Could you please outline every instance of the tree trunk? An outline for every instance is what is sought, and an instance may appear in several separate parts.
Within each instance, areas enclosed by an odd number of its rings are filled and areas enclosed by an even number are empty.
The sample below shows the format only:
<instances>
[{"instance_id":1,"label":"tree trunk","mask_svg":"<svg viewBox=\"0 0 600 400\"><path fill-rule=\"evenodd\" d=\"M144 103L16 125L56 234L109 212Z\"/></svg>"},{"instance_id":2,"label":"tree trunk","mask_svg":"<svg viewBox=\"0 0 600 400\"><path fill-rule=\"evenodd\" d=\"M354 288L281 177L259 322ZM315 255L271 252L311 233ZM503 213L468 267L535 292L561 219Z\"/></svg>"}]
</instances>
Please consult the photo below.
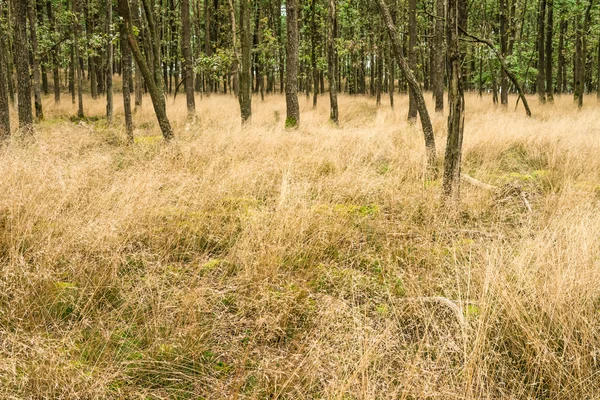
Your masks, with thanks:
<instances>
[{"instance_id":1,"label":"tree trunk","mask_svg":"<svg viewBox=\"0 0 600 400\"><path fill-rule=\"evenodd\" d=\"M444 165L444 170L443 193L445 199L451 199L458 200L460 192L460 176L462 149L464 126L464 97L463 82L461 74L461 55L459 41L459 31L458 27L459 19L459 10L461 10L463 0L447 0L447 45L448 47L447 51L449 74L449 89L448 100L449 104L448 133Z\"/></svg>"},{"instance_id":2,"label":"tree trunk","mask_svg":"<svg viewBox=\"0 0 600 400\"><path fill-rule=\"evenodd\" d=\"M379 40L377 46L377 60L376 64L377 68L376 81L376 102L377 106L381 106L381 100L383 88L383 74L384 70L383 57L383 40Z\"/></svg>"},{"instance_id":3,"label":"tree trunk","mask_svg":"<svg viewBox=\"0 0 600 400\"><path fill-rule=\"evenodd\" d=\"M240 77L240 90L238 98L241 112L242 124L250 119L252 114L251 102L252 98L251 77L252 59L251 61L252 39L251 14L252 4L250 0L240 0L240 25L241 43L242 57Z\"/></svg>"},{"instance_id":4,"label":"tree trunk","mask_svg":"<svg viewBox=\"0 0 600 400\"><path fill-rule=\"evenodd\" d=\"M78 118L84 118L83 101L83 93L82 70L80 62L80 52L79 47L80 29L81 25L80 20L81 13L80 12L80 0L73 0L73 22L74 44L74 49L75 57L74 67L76 70L77 92L78 100Z\"/></svg>"},{"instance_id":5,"label":"tree trunk","mask_svg":"<svg viewBox=\"0 0 600 400\"><path fill-rule=\"evenodd\" d=\"M313 108L317 107L318 98L319 72L318 74L316 52L317 40L316 13L316 9L315 4L317 0L311 0L310 7L311 5L311 66L313 77Z\"/></svg>"},{"instance_id":6,"label":"tree trunk","mask_svg":"<svg viewBox=\"0 0 600 400\"><path fill-rule=\"evenodd\" d=\"M18 111L19 127L24 135L33 135L33 114L31 100L31 85L28 49L27 30L28 0L12 0L13 4L14 32L14 61L17 73L18 97Z\"/></svg>"},{"instance_id":7,"label":"tree trunk","mask_svg":"<svg viewBox=\"0 0 600 400\"><path fill-rule=\"evenodd\" d=\"M289 128L294 128L298 126L300 121L300 115L298 97L297 93L298 89L298 63L299 59L298 42L298 0L287 0L286 6L287 36L286 54L287 58L286 83L286 102L287 114L285 126Z\"/></svg>"},{"instance_id":8,"label":"tree trunk","mask_svg":"<svg viewBox=\"0 0 600 400\"><path fill-rule=\"evenodd\" d=\"M443 112L444 104L444 76L445 68L444 45L444 32L445 10L445 0L436 0L435 38L434 45L433 64L433 81L432 83L435 100L435 112Z\"/></svg>"},{"instance_id":9,"label":"tree trunk","mask_svg":"<svg viewBox=\"0 0 600 400\"><path fill-rule=\"evenodd\" d=\"M60 87L60 78L58 56L60 52L60 44L57 43L52 50L52 59L53 79L54 99L56 104L60 103L61 90ZM54 14L52 6L52 1L48 0L46 4L47 9L47 13L50 27L50 32L54 33L56 30L56 23Z\"/></svg>"},{"instance_id":10,"label":"tree trunk","mask_svg":"<svg viewBox=\"0 0 600 400\"><path fill-rule=\"evenodd\" d=\"M545 86L546 79L544 70L545 68L545 34L546 36L545 28L546 0L540 0L538 16L538 28L537 43L538 61L537 65L538 69L537 80L537 89L538 97L541 103L546 103Z\"/></svg>"},{"instance_id":11,"label":"tree trunk","mask_svg":"<svg viewBox=\"0 0 600 400\"><path fill-rule=\"evenodd\" d=\"M427 153L427 161L429 169L436 174L437 170L437 160L434 131L429 114L427 110L422 91L413 72L410 68L407 61L404 57L401 43L398 37L397 31L388 8L384 0L378 0L379 9L381 14L390 38L396 58L403 72L414 95L416 104L421 121Z\"/></svg>"},{"instance_id":12,"label":"tree trunk","mask_svg":"<svg viewBox=\"0 0 600 400\"><path fill-rule=\"evenodd\" d=\"M508 14L507 5L507 0L499 0L500 16L500 45L501 49L500 51L502 56L505 57L508 55L508 31L507 12ZM501 71L500 100L501 105L506 107L508 104L508 99L509 83L507 74L503 71Z\"/></svg>"},{"instance_id":13,"label":"tree trunk","mask_svg":"<svg viewBox=\"0 0 600 400\"><path fill-rule=\"evenodd\" d=\"M140 110L142 106L143 102L143 93L144 87L143 78L140 69L136 64L135 69L135 102L134 113ZM141 22L139 5L138 0L132 0L132 6L134 10L134 14L132 20L132 24L141 32Z\"/></svg>"},{"instance_id":14,"label":"tree trunk","mask_svg":"<svg viewBox=\"0 0 600 400\"><path fill-rule=\"evenodd\" d=\"M36 29L36 24L35 5L30 3L28 9L28 14L30 33L30 39L32 54L32 67L33 71L34 93L35 112L37 120L44 120L41 94L41 80L38 50L38 45Z\"/></svg>"},{"instance_id":15,"label":"tree trunk","mask_svg":"<svg viewBox=\"0 0 600 400\"><path fill-rule=\"evenodd\" d=\"M338 91L338 84L337 80L338 74L336 68L337 50L336 52L335 41L337 37L337 0L329 0L329 5L328 9L329 13L328 48L328 73L329 83L330 105L330 120L336 124L339 122L339 116L337 95Z\"/></svg>"},{"instance_id":16,"label":"tree trunk","mask_svg":"<svg viewBox=\"0 0 600 400\"><path fill-rule=\"evenodd\" d=\"M112 1L108 1L107 8L107 26L106 30L108 37L107 55L106 84L106 98L107 102L106 107L106 111L107 121L109 125L112 124L113 118L113 73L114 75L113 66L113 45L112 38L113 34L112 29Z\"/></svg>"},{"instance_id":17,"label":"tree trunk","mask_svg":"<svg viewBox=\"0 0 600 400\"><path fill-rule=\"evenodd\" d=\"M417 45L417 33L416 10L416 0L408 0L408 33L409 37L408 48L408 65L416 79L416 53L415 49ZM414 91L412 88L409 92L409 102L408 121L416 121L418 111Z\"/></svg>"},{"instance_id":18,"label":"tree trunk","mask_svg":"<svg viewBox=\"0 0 600 400\"><path fill-rule=\"evenodd\" d=\"M553 26L554 22L553 17L553 0L547 0L547 12L546 35L546 50L545 58L546 64L545 68L546 78L546 93L548 102L553 103L554 101L553 65Z\"/></svg>"},{"instance_id":19,"label":"tree trunk","mask_svg":"<svg viewBox=\"0 0 600 400\"><path fill-rule=\"evenodd\" d=\"M2 24L0 24L0 100L0 144L5 140L9 138L11 133L10 120L9 98L8 89L8 78L9 74L8 65L8 55L5 51L6 47L6 32L5 32Z\"/></svg>"},{"instance_id":20,"label":"tree trunk","mask_svg":"<svg viewBox=\"0 0 600 400\"><path fill-rule=\"evenodd\" d=\"M123 20L128 43L138 66L142 73L146 82L153 104L155 112L163 137L167 140L172 139L173 135L172 129L166 113L166 107L164 94L164 90L157 85L150 69L139 47L135 36L133 30L129 8L127 0L118 0L119 9L119 13ZM152 19L151 14L148 19Z\"/></svg>"},{"instance_id":21,"label":"tree trunk","mask_svg":"<svg viewBox=\"0 0 600 400\"><path fill-rule=\"evenodd\" d=\"M565 54L564 41L568 26L568 22L565 20L563 15L561 15L560 29L559 33L558 52L557 75L557 93L560 94L566 92L565 65Z\"/></svg>"},{"instance_id":22,"label":"tree trunk","mask_svg":"<svg viewBox=\"0 0 600 400\"><path fill-rule=\"evenodd\" d=\"M188 115L193 117L195 114L195 98L193 81L194 77L191 43L190 17L189 0L181 0L182 35L183 64L185 76L186 100Z\"/></svg>"},{"instance_id":23,"label":"tree trunk","mask_svg":"<svg viewBox=\"0 0 600 400\"><path fill-rule=\"evenodd\" d=\"M122 56L121 60L123 73L122 78L122 86L124 110L126 134L128 143L133 144L134 142L133 127L131 105L131 98L130 81L132 77L132 61L131 50L127 44L126 37L125 28L122 23L120 26L121 46L121 52Z\"/></svg>"}]
</instances>

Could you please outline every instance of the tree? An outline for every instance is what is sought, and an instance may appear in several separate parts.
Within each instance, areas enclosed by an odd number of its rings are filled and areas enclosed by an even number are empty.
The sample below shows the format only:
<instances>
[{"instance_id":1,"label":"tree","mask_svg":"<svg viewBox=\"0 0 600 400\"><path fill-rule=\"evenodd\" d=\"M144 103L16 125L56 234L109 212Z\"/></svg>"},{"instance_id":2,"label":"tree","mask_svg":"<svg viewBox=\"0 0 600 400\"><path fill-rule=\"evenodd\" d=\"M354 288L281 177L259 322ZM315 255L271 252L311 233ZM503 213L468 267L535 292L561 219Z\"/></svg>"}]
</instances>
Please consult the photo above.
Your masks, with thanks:
<instances>
[{"instance_id":1,"label":"tree","mask_svg":"<svg viewBox=\"0 0 600 400\"><path fill-rule=\"evenodd\" d=\"M9 138L11 133L9 100L8 87L8 72L7 63L8 57L4 50L0 55L0 143ZM3 22L0 17L0 49L5 49L5 35Z\"/></svg>"},{"instance_id":2,"label":"tree","mask_svg":"<svg viewBox=\"0 0 600 400\"><path fill-rule=\"evenodd\" d=\"M143 75L147 85L153 104L155 112L163 137L167 140L172 139L173 135L172 129L166 113L166 106L163 87L155 84L156 74L153 75L138 45L133 29L129 7L127 0L118 0L119 13L123 20L127 41L137 64ZM153 16L147 14L148 21L153 20ZM159 71L158 78L162 81Z\"/></svg>"},{"instance_id":3,"label":"tree","mask_svg":"<svg viewBox=\"0 0 600 400\"><path fill-rule=\"evenodd\" d=\"M499 0L499 4L500 32L500 53L504 59L508 54L508 20L507 15L508 11L507 6L507 0ZM508 78L507 74L503 71L501 71L501 85L500 102L502 106L508 106L508 95L509 85Z\"/></svg>"},{"instance_id":4,"label":"tree","mask_svg":"<svg viewBox=\"0 0 600 400\"><path fill-rule=\"evenodd\" d=\"M83 79L82 75L83 73L80 61L80 42L79 44L81 24L80 19L81 14L80 9L80 0L73 0L73 26L74 42L73 46L75 55L73 65L76 71L78 102L78 118L84 118L83 99Z\"/></svg>"},{"instance_id":5,"label":"tree","mask_svg":"<svg viewBox=\"0 0 600 400\"><path fill-rule=\"evenodd\" d=\"M545 39L546 35L545 26L546 4L546 0L539 0L538 25L538 32L537 45L538 59L537 90L538 96L542 104L546 102L545 89L546 76L545 75Z\"/></svg>"},{"instance_id":6,"label":"tree","mask_svg":"<svg viewBox=\"0 0 600 400\"><path fill-rule=\"evenodd\" d=\"M338 57L335 45L335 41L337 37L337 0L329 0L329 8L328 6L329 16L328 43L328 71L329 83L330 105L330 120L336 124L339 122L339 116L337 96L338 89L337 76L337 57Z\"/></svg>"},{"instance_id":7,"label":"tree","mask_svg":"<svg viewBox=\"0 0 600 400\"><path fill-rule=\"evenodd\" d=\"M408 49L408 65L410 69L414 74L416 70L416 56L417 36L416 6L416 0L408 0L408 34L409 38ZM416 102L414 90L411 85L409 93L409 100L408 121L416 121L418 108Z\"/></svg>"},{"instance_id":8,"label":"tree","mask_svg":"<svg viewBox=\"0 0 600 400\"><path fill-rule=\"evenodd\" d=\"M434 72L433 87L433 92L435 99L435 108L436 112L442 112L444 107L444 72L445 68L444 45L444 33L445 10L445 0L436 0L435 38L433 60L434 65L433 68Z\"/></svg>"},{"instance_id":9,"label":"tree","mask_svg":"<svg viewBox=\"0 0 600 400\"><path fill-rule=\"evenodd\" d=\"M32 64L34 88L34 99L36 116L37 120L43 120L44 116L43 111L41 93L41 83L40 66L38 50L38 44L36 28L36 24L35 5L30 3L28 9L28 15L30 35L30 40L32 52Z\"/></svg>"},{"instance_id":10,"label":"tree","mask_svg":"<svg viewBox=\"0 0 600 400\"><path fill-rule=\"evenodd\" d=\"M183 66L186 92L186 100L188 115L193 117L196 113L195 104L194 83L193 82L194 77L193 64L191 42L190 15L189 4L189 0L181 0L182 39Z\"/></svg>"},{"instance_id":11,"label":"tree","mask_svg":"<svg viewBox=\"0 0 600 400\"><path fill-rule=\"evenodd\" d=\"M553 103L554 99L553 65L553 26L554 22L553 15L554 9L553 11L554 5L553 0L547 0L547 12L546 35L546 52L545 57L546 63L545 67L546 79L546 93L548 102Z\"/></svg>"},{"instance_id":12,"label":"tree","mask_svg":"<svg viewBox=\"0 0 600 400\"><path fill-rule=\"evenodd\" d=\"M458 199L460 186L460 175L464 126L464 111L465 107L464 100L463 80L461 75L461 54L459 42L459 14L464 0L447 0L447 54L449 74L449 83L448 100L449 106L448 129L448 133L444 165L443 195L445 199Z\"/></svg>"},{"instance_id":13,"label":"tree","mask_svg":"<svg viewBox=\"0 0 600 400\"><path fill-rule=\"evenodd\" d=\"M12 0L13 9L14 43L14 59L17 75L18 97L18 110L19 128L25 136L33 134L33 114L31 100L31 87L30 70L28 52L27 29L28 7L29 0Z\"/></svg>"},{"instance_id":14,"label":"tree","mask_svg":"<svg viewBox=\"0 0 600 400\"><path fill-rule=\"evenodd\" d=\"M252 101L251 84L251 70L252 66L251 59L252 38L251 15L251 0L240 0L240 25L241 37L242 59L240 77L240 87L239 100L241 111L242 122L249 120L252 114L251 101Z\"/></svg>"},{"instance_id":15,"label":"tree","mask_svg":"<svg viewBox=\"0 0 600 400\"><path fill-rule=\"evenodd\" d=\"M415 99L417 109L421 118L421 122L426 145L428 169L437 174L437 158L434 132L430 117L427 109L421 88L415 76L403 54L402 46L398 36L397 31L388 8L384 0L377 0L380 12L392 44L394 53L399 64L407 80Z\"/></svg>"},{"instance_id":16,"label":"tree","mask_svg":"<svg viewBox=\"0 0 600 400\"><path fill-rule=\"evenodd\" d=\"M129 143L134 144L133 126L131 106L131 93L130 82L132 78L132 61L131 50L127 44L125 28L123 24L120 24L120 30L121 48L122 56L121 58L123 75L122 76L122 87L124 108L126 135Z\"/></svg>"},{"instance_id":17,"label":"tree","mask_svg":"<svg viewBox=\"0 0 600 400\"><path fill-rule=\"evenodd\" d=\"M106 29L108 41L107 46L107 50L108 56L106 74L106 90L107 98L106 112L108 124L112 124L113 118L113 107L114 109L113 100L113 49L112 14L113 16L112 7L112 0L108 0L107 5L107 12Z\"/></svg>"},{"instance_id":18,"label":"tree","mask_svg":"<svg viewBox=\"0 0 600 400\"><path fill-rule=\"evenodd\" d=\"M287 58L286 73L286 101L287 115L285 124L287 128L294 128L298 126L300 121L300 115L298 98L297 94L298 88L298 64L299 60L298 45L298 0L287 0L286 5L287 42L286 53Z\"/></svg>"}]
</instances>

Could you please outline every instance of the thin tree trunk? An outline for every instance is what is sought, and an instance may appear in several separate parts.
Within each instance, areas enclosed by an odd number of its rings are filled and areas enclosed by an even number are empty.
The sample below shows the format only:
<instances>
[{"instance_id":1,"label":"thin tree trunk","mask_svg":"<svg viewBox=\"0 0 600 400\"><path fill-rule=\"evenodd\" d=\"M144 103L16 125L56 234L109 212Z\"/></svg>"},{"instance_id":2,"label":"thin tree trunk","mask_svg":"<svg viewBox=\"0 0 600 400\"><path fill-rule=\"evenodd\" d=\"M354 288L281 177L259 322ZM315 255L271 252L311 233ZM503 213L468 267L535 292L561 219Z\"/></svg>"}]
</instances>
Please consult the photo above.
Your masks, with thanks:
<instances>
[{"instance_id":1,"label":"thin tree trunk","mask_svg":"<svg viewBox=\"0 0 600 400\"><path fill-rule=\"evenodd\" d=\"M10 120L9 95L8 90L8 78L9 74L8 65L8 55L6 51L6 32L5 32L2 24L0 24L0 144L4 141L9 138L11 133Z\"/></svg>"},{"instance_id":2,"label":"thin tree trunk","mask_svg":"<svg viewBox=\"0 0 600 400\"><path fill-rule=\"evenodd\" d=\"M449 77L449 89L448 100L449 104L448 133L444 165L444 173L443 190L444 198L458 200L460 193L460 176L462 149L464 126L464 95L463 82L461 70L461 55L459 41L459 31L458 27L459 19L459 12L462 7L461 3L466 0L448 0L447 19L447 46Z\"/></svg>"},{"instance_id":3,"label":"thin tree trunk","mask_svg":"<svg viewBox=\"0 0 600 400\"><path fill-rule=\"evenodd\" d=\"M416 59L417 33L416 10L416 0L408 0L408 33L409 37L408 48L408 65L414 76L417 77L416 68ZM418 108L416 102L414 90L409 90L409 102L408 121L416 121ZM420 91L420 84L419 89Z\"/></svg>"},{"instance_id":4,"label":"thin tree trunk","mask_svg":"<svg viewBox=\"0 0 600 400\"><path fill-rule=\"evenodd\" d=\"M443 112L444 104L444 74L445 68L444 45L444 32L445 10L445 0L436 0L435 38L434 45L433 66L434 78L432 83L435 101L435 112Z\"/></svg>"},{"instance_id":5,"label":"thin tree trunk","mask_svg":"<svg viewBox=\"0 0 600 400\"><path fill-rule=\"evenodd\" d=\"M82 70L80 62L80 52L79 47L80 29L81 25L80 20L81 13L80 12L80 0L73 0L73 27L74 39L75 59L74 66L76 70L77 89L78 103L78 118L84 118L83 101L83 93Z\"/></svg>"},{"instance_id":6,"label":"thin tree trunk","mask_svg":"<svg viewBox=\"0 0 600 400\"><path fill-rule=\"evenodd\" d=\"M121 60L123 73L122 78L122 86L124 110L126 134L128 143L133 144L134 142L133 127L131 104L130 81L132 77L132 61L131 50L127 44L126 39L125 27L121 23L120 27L121 45L121 52L122 56Z\"/></svg>"},{"instance_id":7,"label":"thin tree trunk","mask_svg":"<svg viewBox=\"0 0 600 400\"><path fill-rule=\"evenodd\" d=\"M139 67L135 64L135 102L134 113L140 110L142 106L143 102L143 93L144 87L143 78ZM141 22L139 5L138 0L133 0L132 5L134 12L132 18L132 24L141 32Z\"/></svg>"},{"instance_id":8,"label":"thin tree trunk","mask_svg":"<svg viewBox=\"0 0 600 400\"><path fill-rule=\"evenodd\" d=\"M317 40L316 13L316 0L311 0L311 61L311 66L313 77L313 108L316 108L318 100L318 95L319 75L317 67L317 61L316 52Z\"/></svg>"},{"instance_id":9,"label":"thin tree trunk","mask_svg":"<svg viewBox=\"0 0 600 400\"><path fill-rule=\"evenodd\" d=\"M553 17L553 0L547 0L547 13L546 36L546 51L545 58L546 64L545 68L546 78L546 87L547 101L553 104L554 100L553 66L553 26L554 22Z\"/></svg>"},{"instance_id":10,"label":"thin tree trunk","mask_svg":"<svg viewBox=\"0 0 600 400\"><path fill-rule=\"evenodd\" d=\"M437 159L435 141L435 137L430 117L428 113L422 91L417 81L415 76L403 54L402 45L398 37L397 31L388 8L384 0L378 0L379 9L381 14L390 38L396 58L403 72L414 95L418 111L421 118L421 122L426 145L428 168L436 174L437 170Z\"/></svg>"},{"instance_id":11,"label":"thin tree trunk","mask_svg":"<svg viewBox=\"0 0 600 400\"><path fill-rule=\"evenodd\" d=\"M114 75L113 66L113 49L112 34L113 36L112 27L112 1L108 1L107 8L107 27L106 31L108 36L107 56L106 83L106 97L107 101L106 108L107 121L109 125L112 124L113 118L113 73Z\"/></svg>"},{"instance_id":12,"label":"thin tree trunk","mask_svg":"<svg viewBox=\"0 0 600 400\"><path fill-rule=\"evenodd\" d=\"M36 29L36 24L35 5L30 3L28 9L29 28L30 34L30 40L32 52L32 67L33 71L34 93L35 112L37 120L43 120L44 116L43 113L41 93L41 86L40 65L38 51L38 45Z\"/></svg>"},{"instance_id":13,"label":"thin tree trunk","mask_svg":"<svg viewBox=\"0 0 600 400\"><path fill-rule=\"evenodd\" d=\"M564 40L567 30L568 26L568 22L564 19L564 15L561 15L560 29L559 33L558 52L557 75L557 93L560 94L564 93L566 90L566 83L564 78L565 64L565 57Z\"/></svg>"},{"instance_id":14,"label":"thin tree trunk","mask_svg":"<svg viewBox=\"0 0 600 400\"><path fill-rule=\"evenodd\" d=\"M545 84L546 80L544 71L545 67L545 38L546 34L545 29L546 4L546 0L540 0L538 16L538 28L537 43L538 61L537 66L538 70L537 81L537 91L539 100L543 103L546 103L545 88Z\"/></svg>"},{"instance_id":15,"label":"thin tree trunk","mask_svg":"<svg viewBox=\"0 0 600 400\"><path fill-rule=\"evenodd\" d=\"M128 43L138 66L144 76L153 104L155 112L163 137L167 140L172 139L173 135L172 129L166 113L166 107L164 94L164 90L157 85L150 69L139 47L135 36L133 30L129 8L127 0L118 0L119 10L119 14L123 19ZM152 19L151 14L148 19Z\"/></svg>"},{"instance_id":16,"label":"thin tree trunk","mask_svg":"<svg viewBox=\"0 0 600 400\"><path fill-rule=\"evenodd\" d=\"M188 115L193 117L196 113L195 106L195 100L193 80L194 76L192 55L191 42L190 17L189 0L181 0L182 35L182 40L183 64L185 76L186 100Z\"/></svg>"},{"instance_id":17,"label":"thin tree trunk","mask_svg":"<svg viewBox=\"0 0 600 400\"><path fill-rule=\"evenodd\" d=\"M505 57L508 55L508 37L507 0L499 0L500 16L500 45L501 49L500 51L502 56ZM508 99L509 83L507 74L503 71L501 71L500 97L500 101L501 105L506 107L508 104Z\"/></svg>"},{"instance_id":18,"label":"thin tree trunk","mask_svg":"<svg viewBox=\"0 0 600 400\"><path fill-rule=\"evenodd\" d=\"M33 113L31 101L31 88L30 69L28 51L27 28L28 0L12 0L13 4L14 32L14 61L17 73L18 97L18 110L19 128L25 136L33 134Z\"/></svg>"},{"instance_id":19,"label":"thin tree trunk","mask_svg":"<svg viewBox=\"0 0 600 400\"><path fill-rule=\"evenodd\" d=\"M337 52L335 46L335 42L337 35L337 0L329 0L329 19L328 42L328 73L329 83L330 105L330 120L336 124L339 122L338 99L337 101L338 83L337 81L338 75L336 67Z\"/></svg>"},{"instance_id":20,"label":"thin tree trunk","mask_svg":"<svg viewBox=\"0 0 600 400\"><path fill-rule=\"evenodd\" d=\"M298 89L298 63L299 59L298 44L298 0L287 0L286 6L287 18L286 16L287 26L287 40L286 53L287 57L286 90L286 101L287 115L285 125L289 128L293 128L298 126L300 121L300 117L298 97L297 93Z\"/></svg>"},{"instance_id":21,"label":"thin tree trunk","mask_svg":"<svg viewBox=\"0 0 600 400\"><path fill-rule=\"evenodd\" d=\"M239 99L241 113L242 123L244 123L250 119L252 114L251 101L252 100L251 75L252 62L251 57L252 40L251 21L251 9L252 5L251 0L240 0L240 26L241 42L242 58L240 78L240 86Z\"/></svg>"}]
</instances>

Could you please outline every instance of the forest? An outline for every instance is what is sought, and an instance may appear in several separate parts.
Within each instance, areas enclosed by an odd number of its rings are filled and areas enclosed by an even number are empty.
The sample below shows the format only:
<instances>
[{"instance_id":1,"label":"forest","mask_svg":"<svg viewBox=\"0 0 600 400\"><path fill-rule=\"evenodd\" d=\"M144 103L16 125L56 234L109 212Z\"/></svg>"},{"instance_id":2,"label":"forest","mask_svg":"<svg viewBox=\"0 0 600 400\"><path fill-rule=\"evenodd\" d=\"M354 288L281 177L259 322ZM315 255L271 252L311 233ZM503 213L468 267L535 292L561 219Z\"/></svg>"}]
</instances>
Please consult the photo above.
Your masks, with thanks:
<instances>
[{"instance_id":1,"label":"forest","mask_svg":"<svg viewBox=\"0 0 600 400\"><path fill-rule=\"evenodd\" d=\"M591 0L0 0L0 399L595 399L600 391L600 85L600 3Z\"/></svg>"}]
</instances>

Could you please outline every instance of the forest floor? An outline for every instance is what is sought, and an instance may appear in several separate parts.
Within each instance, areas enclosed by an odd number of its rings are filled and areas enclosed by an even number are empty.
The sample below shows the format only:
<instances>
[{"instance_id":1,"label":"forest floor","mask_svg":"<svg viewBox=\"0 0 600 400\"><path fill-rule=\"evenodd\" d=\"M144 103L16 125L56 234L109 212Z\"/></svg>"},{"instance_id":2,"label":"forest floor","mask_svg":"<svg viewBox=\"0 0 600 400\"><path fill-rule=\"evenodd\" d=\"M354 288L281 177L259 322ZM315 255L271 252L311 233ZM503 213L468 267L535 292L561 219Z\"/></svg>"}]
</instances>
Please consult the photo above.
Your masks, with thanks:
<instances>
[{"instance_id":1,"label":"forest floor","mask_svg":"<svg viewBox=\"0 0 600 400\"><path fill-rule=\"evenodd\" d=\"M468 94L462 171L499 189L492 191L463 184L459 209L451 214L440 203L440 180L426 180L424 145L420 128L406 123L407 97L397 95L395 110L386 102L378 109L373 98L340 97L340 127L328 123L328 96L320 96L317 110L302 96L301 128L285 131L285 100L279 96L253 99L254 116L250 124L241 128L237 101L229 96L198 97L198 121L186 124L185 95L167 103L176 138L170 145L161 139L148 97L135 117L135 145L125 145L121 97L115 95L116 115L112 128L103 116L105 100L85 98L86 120L75 120L76 109L67 98L57 107L49 96L44 102L46 119L36 126L35 141L14 139L0 151L0 397L5 399L40 398L89 399L226 399L553 399L598 398L600 378L600 105L590 96L580 112L567 95L544 107L532 98L533 119L512 103L507 110L492 105L491 98ZM445 145L446 117L437 115L433 120L440 157Z\"/></svg>"}]
</instances>

